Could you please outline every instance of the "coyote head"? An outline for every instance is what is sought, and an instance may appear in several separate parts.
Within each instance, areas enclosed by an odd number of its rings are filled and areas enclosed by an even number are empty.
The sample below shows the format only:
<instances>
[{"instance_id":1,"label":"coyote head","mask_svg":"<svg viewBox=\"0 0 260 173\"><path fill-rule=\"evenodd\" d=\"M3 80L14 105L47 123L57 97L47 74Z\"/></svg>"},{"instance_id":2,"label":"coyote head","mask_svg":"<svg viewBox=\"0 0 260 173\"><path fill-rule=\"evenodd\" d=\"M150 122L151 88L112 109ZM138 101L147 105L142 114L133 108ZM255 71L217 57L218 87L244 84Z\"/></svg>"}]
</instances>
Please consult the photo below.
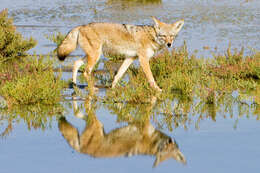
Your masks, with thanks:
<instances>
[{"instance_id":1,"label":"coyote head","mask_svg":"<svg viewBox=\"0 0 260 173\"><path fill-rule=\"evenodd\" d=\"M171 158L175 159L175 160L184 164L186 164L186 160L184 156L179 149L178 145L174 140L169 137L167 140L165 140L161 141L158 147L158 152L156 154L156 159L153 165L153 167L155 167L160 163Z\"/></svg>"},{"instance_id":2,"label":"coyote head","mask_svg":"<svg viewBox=\"0 0 260 173\"><path fill-rule=\"evenodd\" d=\"M176 22L172 24L167 24L160 21L154 17L152 17L155 23L154 27L156 32L156 40L158 44L163 45L164 45L170 48L172 45L174 40L178 33L181 29L184 23L184 21L183 19Z\"/></svg>"}]
</instances>

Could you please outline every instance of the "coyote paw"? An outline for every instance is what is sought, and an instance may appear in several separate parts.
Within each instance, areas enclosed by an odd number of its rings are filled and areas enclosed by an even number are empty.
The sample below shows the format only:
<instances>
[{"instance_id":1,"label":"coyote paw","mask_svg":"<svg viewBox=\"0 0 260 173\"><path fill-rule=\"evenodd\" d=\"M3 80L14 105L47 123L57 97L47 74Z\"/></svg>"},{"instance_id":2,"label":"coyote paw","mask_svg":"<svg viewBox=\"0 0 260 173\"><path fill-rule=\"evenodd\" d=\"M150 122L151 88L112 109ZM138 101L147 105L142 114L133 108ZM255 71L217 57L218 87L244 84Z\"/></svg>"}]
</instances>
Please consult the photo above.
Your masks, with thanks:
<instances>
[{"instance_id":1,"label":"coyote paw","mask_svg":"<svg viewBox=\"0 0 260 173\"><path fill-rule=\"evenodd\" d=\"M92 86L94 87L89 87L89 91L92 93L97 93L99 90L99 88Z\"/></svg>"},{"instance_id":2,"label":"coyote paw","mask_svg":"<svg viewBox=\"0 0 260 173\"><path fill-rule=\"evenodd\" d=\"M162 89L157 86L158 87L153 88L155 89L159 92L162 92Z\"/></svg>"},{"instance_id":3,"label":"coyote paw","mask_svg":"<svg viewBox=\"0 0 260 173\"><path fill-rule=\"evenodd\" d=\"M159 92L162 92L162 89L154 82L150 82L150 86L154 89Z\"/></svg>"},{"instance_id":4,"label":"coyote paw","mask_svg":"<svg viewBox=\"0 0 260 173\"><path fill-rule=\"evenodd\" d=\"M99 88L95 87L93 87L93 91L96 92L100 91L99 90Z\"/></svg>"}]
</instances>

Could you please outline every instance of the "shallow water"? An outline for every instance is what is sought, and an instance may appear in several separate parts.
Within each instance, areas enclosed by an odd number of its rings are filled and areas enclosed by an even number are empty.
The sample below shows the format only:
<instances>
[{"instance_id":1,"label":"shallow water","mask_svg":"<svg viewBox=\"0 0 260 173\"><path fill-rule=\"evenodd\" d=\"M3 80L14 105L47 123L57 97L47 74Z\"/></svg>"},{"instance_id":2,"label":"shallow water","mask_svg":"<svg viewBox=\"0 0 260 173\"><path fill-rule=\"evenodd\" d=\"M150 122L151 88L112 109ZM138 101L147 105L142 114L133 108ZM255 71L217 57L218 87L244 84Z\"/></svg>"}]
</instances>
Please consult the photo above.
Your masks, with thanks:
<instances>
[{"instance_id":1,"label":"shallow water","mask_svg":"<svg viewBox=\"0 0 260 173\"><path fill-rule=\"evenodd\" d=\"M193 111L188 115L188 121L179 119L179 126L173 122L164 120L163 116L146 113L151 116L150 121L155 129L173 138L178 144L180 150L187 160L186 166L172 159L159 164L157 168L152 168L156 156L148 156L140 155L129 157L103 158L96 158L88 154L81 154L71 147L63 136L58 127L61 115L48 116L48 111L38 116L30 116L32 113L14 113L10 114L0 113L0 146L1 150L0 161L0 173L19 172L116 172L226 172L257 172L259 168L260 149L259 128L259 115L252 106L248 109L235 103L226 110L222 107L217 110L213 119L210 113L200 112L207 115L200 117L200 113ZM223 53L230 42L234 48L246 47L246 54L251 54L251 47L259 50L260 32L260 1L256 0L247 1L243 0L188 0L184 1L170 0L163 0L156 3L132 3L128 1L110 0L105 1L81 0L66 1L58 0L47 0L43 1L37 0L1 0L0 9L8 8L10 16L14 17L14 22L20 32L27 37L32 36L38 41L38 45L31 52L46 54L55 49L55 45L44 37L55 32L67 33L72 27L94 21L141 24L152 24L151 14L166 22L173 22L179 19L185 19L185 24L175 43L176 47L182 45L185 39L190 52L197 50L199 56L211 57L211 53L217 46L217 52ZM97 102L98 107L90 107L98 120L103 124L105 132L109 135L114 130L129 125L130 120L122 120L122 115L117 114L111 107L101 102ZM85 126L85 121L75 116L72 101L66 101L61 104L66 110L63 115L67 121L77 128L80 134L84 132ZM88 114L85 109L83 100L76 102L84 115ZM67 95L64 99L71 100L72 88L63 92ZM134 120L139 122L142 116L133 113ZM72 74L64 73L63 78L68 79ZM99 96L105 95L105 90L101 90ZM208 46L211 50L203 50L203 46ZM131 109L138 110L138 106L132 106ZM81 50L74 53L81 54Z\"/></svg>"},{"instance_id":2,"label":"shallow water","mask_svg":"<svg viewBox=\"0 0 260 173\"><path fill-rule=\"evenodd\" d=\"M197 50L199 55L210 56L216 47L219 53L223 53L230 43L235 48L245 47L249 54L252 48L259 50L260 30L260 1L254 0L249 1L241 0L211 0L213 1L201 0L197 1L191 0L182 1L174 0L162 0L161 3L129 3L129 1L111 0L104 1L82 0L78 0L65 2L60 0L47 0L43 3L39 0L12 1L4 0L0 8L8 8L10 13L19 29L24 35L29 36L31 35L39 41L39 43L36 49L37 53L45 53L55 48L54 45L45 47L52 43L43 36L59 31L66 34L72 27L91 22L110 22L140 24L154 24L149 16L156 16L163 21L170 23L180 19L185 19L185 24L175 43L176 47L182 44L185 39L190 52ZM202 51L204 46L207 46L211 49ZM29 26L24 28L23 25Z\"/></svg>"},{"instance_id":3,"label":"shallow water","mask_svg":"<svg viewBox=\"0 0 260 173\"><path fill-rule=\"evenodd\" d=\"M198 172L256 172L259 168L259 160L260 154L259 149L260 141L258 137L260 131L259 124L255 117L238 117L238 112L234 111L233 117L228 116L224 119L223 115L217 115L215 122L210 118L205 117L197 124L197 117L192 117L186 130L181 126L171 131L162 124L163 120L159 117L151 117L150 121L155 130L171 137L178 145L179 149L187 160L186 166L172 159L160 163L156 168L152 168L156 156L151 156L137 155L129 157L100 158L94 154L84 154L76 151L77 149L67 141L74 136L71 130L66 132L66 128L62 131L59 127L63 116L67 119L65 120L78 130L80 136L84 136L91 135L91 119L86 119L87 117L94 116L100 121L104 128L104 132L109 135L109 139L118 139L118 142L122 141L119 134L123 135L132 134L126 139L133 138L138 132L131 133L131 130L123 131L112 137L115 129L119 130L126 126L131 126L131 124L121 120L119 116L112 113L112 110L102 105L88 107L84 107L84 102L80 101L73 102L65 102L64 104L67 109L66 113L58 116L50 117L46 115L48 119L40 122L35 119L24 119L18 116L1 120L1 124L0 129L2 133L7 126L8 120L12 122L12 129L10 133L1 138L1 154L0 158L1 164L0 172L44 172L48 171L55 172L114 172L172 172L173 170L179 172L189 172L193 171ZM137 116L134 120L140 124L142 118ZM86 121L88 124L88 132L85 128ZM114 149L112 141L110 149ZM87 142L92 143L91 138ZM86 120L79 118L83 116ZM93 133L97 136L99 133ZM85 144L84 140L80 141Z\"/></svg>"}]
</instances>

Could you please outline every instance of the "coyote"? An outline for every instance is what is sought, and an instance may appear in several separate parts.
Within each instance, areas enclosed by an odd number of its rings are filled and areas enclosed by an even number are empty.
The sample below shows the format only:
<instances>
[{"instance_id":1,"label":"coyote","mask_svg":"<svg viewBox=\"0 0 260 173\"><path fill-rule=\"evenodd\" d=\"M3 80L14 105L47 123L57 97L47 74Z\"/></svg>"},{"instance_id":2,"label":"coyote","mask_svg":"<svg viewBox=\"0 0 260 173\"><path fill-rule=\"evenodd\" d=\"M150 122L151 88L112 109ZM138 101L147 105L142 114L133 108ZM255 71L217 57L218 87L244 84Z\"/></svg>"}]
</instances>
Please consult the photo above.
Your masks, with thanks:
<instances>
[{"instance_id":1,"label":"coyote","mask_svg":"<svg viewBox=\"0 0 260 173\"><path fill-rule=\"evenodd\" d=\"M77 72L80 66L84 64L85 59L87 59L86 69L84 73L85 78L88 80L95 65L99 59L102 53L106 56L114 56L119 55L125 57L125 59L116 74L112 83L112 88L114 88L127 69L136 58L138 58L141 66L151 87L161 92L161 90L155 81L150 68L149 60L154 54L156 52L164 47L171 47L175 38L182 27L184 23L184 20L180 20L172 24L167 24L160 21L154 17L153 18L155 24L153 26L143 25L144 26L126 24L106 23L91 23L73 28L66 36L57 49L57 53L59 60L63 61L77 46L79 44L87 56L74 62L73 73L73 83L76 84Z\"/></svg>"},{"instance_id":2,"label":"coyote","mask_svg":"<svg viewBox=\"0 0 260 173\"><path fill-rule=\"evenodd\" d=\"M115 129L108 133L104 132L103 124L98 120L93 109L89 111L87 117L80 111L78 110L76 101L73 101L74 112L75 116L82 119L86 118L86 126L84 131L80 135L78 130L63 117L59 118L59 129L63 136L67 141L70 146L78 152L90 155L90 156L99 158L100 157L118 157L122 156L143 155L151 155L156 157L153 166L156 167L160 163L171 158L173 158L182 163L186 164L185 158L179 149L176 141L160 131L154 128L149 119L150 118L146 119L144 123L140 123L143 125L133 123L123 127Z\"/></svg>"}]
</instances>

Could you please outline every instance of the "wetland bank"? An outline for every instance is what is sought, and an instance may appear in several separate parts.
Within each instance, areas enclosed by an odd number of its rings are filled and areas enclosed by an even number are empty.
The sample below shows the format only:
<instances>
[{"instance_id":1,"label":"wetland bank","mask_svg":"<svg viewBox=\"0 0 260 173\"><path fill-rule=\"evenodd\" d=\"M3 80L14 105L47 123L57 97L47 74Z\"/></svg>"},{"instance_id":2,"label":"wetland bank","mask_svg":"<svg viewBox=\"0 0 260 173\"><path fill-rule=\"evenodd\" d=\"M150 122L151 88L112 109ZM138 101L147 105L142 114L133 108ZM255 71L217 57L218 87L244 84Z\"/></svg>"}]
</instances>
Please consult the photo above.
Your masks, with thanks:
<instances>
[{"instance_id":1,"label":"wetland bank","mask_svg":"<svg viewBox=\"0 0 260 173\"><path fill-rule=\"evenodd\" d=\"M137 3L126 1L86 1L78 0L65 3L58 0L43 4L36 0L33 7L30 0L13 3L4 0L4 6L0 4L0 8L8 8L9 16L13 18L16 29L29 44L23 44L29 49L20 47L22 51L12 51L12 57L19 56L9 62L1 62L0 75L1 81L0 94L5 102L1 102L0 119L1 172L23 172L44 172L49 171L82 172L87 170L93 172L131 172L135 171L152 172L172 172L173 170L181 172L231 172L256 172L259 168L259 142L260 88L259 79L260 75L259 32L260 18L259 9L260 5L258 1L192 1L157 1L153 3L142 1ZM79 50L61 66L52 52L58 43L69 30L75 26L94 21L111 21L119 23L151 24L150 15L154 15L167 22L180 18L185 18L185 25L175 42L174 49L161 51L150 63L156 81L163 91L160 95L150 89L141 69L137 68L139 64L134 64L115 89L110 89L111 81L115 72L116 63L103 58L96 68L95 81L102 87L98 93L93 95L89 94L87 89L77 88L70 88L71 72L62 72L54 69L71 69L72 60L84 55ZM74 136L85 136L89 134L85 127L101 124L107 136L116 135L107 139L123 140L119 136L123 129L137 129L136 134L126 133L139 139L146 126L167 136L171 137L187 162L186 167L172 159L160 163L156 168L152 169L157 157L141 155L139 150L135 152L136 156L126 157L116 157L112 159L98 158L90 154L84 154L75 147L76 138L67 136L61 126L65 125ZM11 45L17 45L17 37L9 35L5 38L15 38ZM86 83L82 78L80 85L84 87ZM15 30L10 24L9 31ZM8 57L2 55L0 59ZM139 140L134 140L137 145Z\"/></svg>"}]
</instances>

